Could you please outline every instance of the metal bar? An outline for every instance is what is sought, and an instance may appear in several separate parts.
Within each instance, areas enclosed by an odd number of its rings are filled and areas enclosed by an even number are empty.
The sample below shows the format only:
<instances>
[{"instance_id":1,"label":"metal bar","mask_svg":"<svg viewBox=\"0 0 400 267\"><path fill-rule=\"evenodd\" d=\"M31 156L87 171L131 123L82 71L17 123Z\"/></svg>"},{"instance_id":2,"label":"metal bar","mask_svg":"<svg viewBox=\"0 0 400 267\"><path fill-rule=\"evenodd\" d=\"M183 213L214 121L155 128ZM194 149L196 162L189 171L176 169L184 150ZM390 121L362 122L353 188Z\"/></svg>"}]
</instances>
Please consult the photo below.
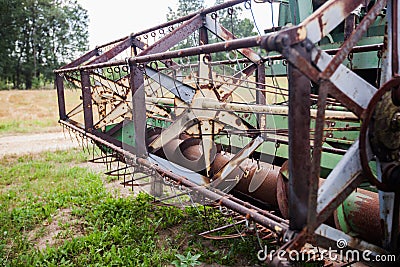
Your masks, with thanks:
<instances>
[{"instance_id":1,"label":"metal bar","mask_svg":"<svg viewBox=\"0 0 400 267\"><path fill-rule=\"evenodd\" d=\"M389 43L388 46L391 46L391 50L388 49L388 51L391 51L391 70L390 74L391 74L390 78L393 77L397 77L400 75L399 70L400 61L399 52L400 34L398 33L400 26L399 22L400 22L399 18L400 6L397 0L391 0L390 4L388 8L388 12L387 16L389 29L391 29L387 34L387 38ZM400 87L396 85L396 87L392 89L391 95L392 101L396 106L400 106Z\"/></svg>"},{"instance_id":2,"label":"metal bar","mask_svg":"<svg viewBox=\"0 0 400 267\"><path fill-rule=\"evenodd\" d=\"M95 48L99 49L103 48L107 46L113 45L115 44L123 41L130 37L130 34L129 36L125 36L116 40L112 41L109 42L98 46Z\"/></svg>"},{"instance_id":3,"label":"metal bar","mask_svg":"<svg viewBox=\"0 0 400 267\"><path fill-rule=\"evenodd\" d=\"M69 68L74 67L76 67L82 64L94 56L98 55L99 51L98 48L96 48L88 52L82 56L68 64L60 68L61 69Z\"/></svg>"},{"instance_id":4,"label":"metal bar","mask_svg":"<svg viewBox=\"0 0 400 267\"><path fill-rule=\"evenodd\" d=\"M336 88L331 88L330 94L337 99L349 109L359 116L361 115L362 111L366 108L372 97L376 93L377 89L345 66L341 64L329 79ZM318 48L314 47L312 53L312 58L315 65L321 70L325 69L331 61L332 57L323 51Z\"/></svg>"},{"instance_id":5,"label":"metal bar","mask_svg":"<svg viewBox=\"0 0 400 267\"><path fill-rule=\"evenodd\" d=\"M201 80L204 79L204 81L207 81L207 77L211 82L212 80L212 76L211 65L207 64L206 63L206 58L207 59L211 59L210 55L208 53L207 55L203 54L199 54L198 57L198 64L197 62L198 70L198 75L197 84L201 85ZM199 45L204 45L209 43L208 34L207 28L203 26L199 30ZM207 62L207 63L211 63L211 60L207 60L210 62ZM202 20L206 19L202 16Z\"/></svg>"},{"instance_id":6,"label":"metal bar","mask_svg":"<svg viewBox=\"0 0 400 267\"><path fill-rule=\"evenodd\" d=\"M60 74L56 74L56 84L58 101L59 115L60 120L65 120L67 117L66 112L65 101L64 86L64 82L63 78Z\"/></svg>"},{"instance_id":7,"label":"metal bar","mask_svg":"<svg viewBox=\"0 0 400 267\"><path fill-rule=\"evenodd\" d=\"M398 251L398 241L399 237L398 236L399 231L399 227L400 209L399 211L400 203L400 192L396 192L394 197L393 214L391 230L390 243L390 249L393 253L394 252Z\"/></svg>"},{"instance_id":8,"label":"metal bar","mask_svg":"<svg viewBox=\"0 0 400 267\"><path fill-rule=\"evenodd\" d=\"M224 103L209 101L208 102L204 101L202 104L202 108L209 109L213 109L219 111L227 111L225 110L241 112L258 113L268 114L285 115L289 114L288 113L288 106L270 105L260 105L248 104L228 103ZM359 121L359 118L351 112L346 111L326 110L325 113L325 119L330 120L334 120L334 119L346 121ZM317 109L310 109L310 115L313 119L317 117ZM163 99L148 100L157 103L163 103ZM170 103L166 99L165 104Z\"/></svg>"},{"instance_id":9,"label":"metal bar","mask_svg":"<svg viewBox=\"0 0 400 267\"><path fill-rule=\"evenodd\" d=\"M139 56L128 59L129 63L134 64L147 63L153 61L198 55L203 53L203 54L235 50L241 48L261 46L268 51L277 51L279 47L277 45L275 41L280 34L288 37L288 42L295 43L303 39L304 36L298 31L302 30L294 26L293 28L282 30L281 32L273 33L263 36L256 36L239 39L230 40L228 41L205 45L160 53L150 54L152 55ZM55 73L61 73L78 70L92 69L113 66L125 65L128 60L117 60L115 61L88 65L65 69L56 70Z\"/></svg>"},{"instance_id":10,"label":"metal bar","mask_svg":"<svg viewBox=\"0 0 400 267\"><path fill-rule=\"evenodd\" d=\"M345 41L349 38L354 30L355 26L355 23L356 15L352 13L352 14L349 15L345 20L344 38Z\"/></svg>"},{"instance_id":11,"label":"metal bar","mask_svg":"<svg viewBox=\"0 0 400 267\"><path fill-rule=\"evenodd\" d=\"M203 25L203 20L201 15L197 15L187 21L173 31L162 38L138 54L137 56L144 56L149 54L153 54L163 52L169 49L181 41L185 39Z\"/></svg>"},{"instance_id":12,"label":"metal bar","mask_svg":"<svg viewBox=\"0 0 400 267\"><path fill-rule=\"evenodd\" d=\"M86 64L87 65L97 64L100 63L108 61L116 56L128 48L132 45L132 38L129 36L114 47L103 54L99 56L93 60Z\"/></svg>"},{"instance_id":13,"label":"metal bar","mask_svg":"<svg viewBox=\"0 0 400 267\"><path fill-rule=\"evenodd\" d=\"M142 50L145 50L147 46L147 44L143 43L143 42L136 39L133 39L133 44L135 51L134 55L135 57L138 55L137 51L137 47L138 48ZM170 59L168 60L161 60L162 63L167 67L174 67L171 69L175 69L180 68L179 64ZM159 69L161 69L160 67Z\"/></svg>"},{"instance_id":14,"label":"metal bar","mask_svg":"<svg viewBox=\"0 0 400 267\"><path fill-rule=\"evenodd\" d=\"M282 52L283 56L287 58L288 61L312 81L316 83L320 82L319 81L319 76L320 72L311 64L311 62L304 58L304 57L300 52L299 50L294 47L285 47ZM313 45L308 41L306 46L308 50L312 49Z\"/></svg>"},{"instance_id":15,"label":"metal bar","mask_svg":"<svg viewBox=\"0 0 400 267\"><path fill-rule=\"evenodd\" d=\"M289 64L288 74L289 80L289 160L289 224L291 230L301 230L307 224L307 220L309 193L309 181L311 166L311 160L309 152L305 153L303 151L311 151L310 146L310 110L311 100L310 96L311 86L310 80L291 64ZM311 54L299 45L296 45L297 50L304 59L308 61L311 60Z\"/></svg>"},{"instance_id":16,"label":"metal bar","mask_svg":"<svg viewBox=\"0 0 400 267\"><path fill-rule=\"evenodd\" d=\"M135 64L130 64L130 84L132 95L132 119L134 126L135 150L136 156L143 157L147 155L146 140L146 108L145 99L144 82L143 73Z\"/></svg>"},{"instance_id":17,"label":"metal bar","mask_svg":"<svg viewBox=\"0 0 400 267\"><path fill-rule=\"evenodd\" d=\"M201 236L207 235L213 233L223 230L228 229L236 225L241 224L246 222L246 220L242 220L235 222L228 225L225 225L211 230L200 233L198 234Z\"/></svg>"},{"instance_id":18,"label":"metal bar","mask_svg":"<svg viewBox=\"0 0 400 267\"><path fill-rule=\"evenodd\" d=\"M392 53L392 75L394 76L398 76L399 74L399 63L400 65L399 58L399 32L398 34L399 26L399 21L398 17L399 15L400 7L398 3L398 0L392 0L391 3L391 10L392 10L390 19L392 23L391 28Z\"/></svg>"},{"instance_id":19,"label":"metal bar","mask_svg":"<svg viewBox=\"0 0 400 267\"><path fill-rule=\"evenodd\" d=\"M351 50L357 43L365 33L368 29L370 25L374 22L376 18L380 13L382 9L386 6L386 0L379 0L370 10L367 15L366 15L358 26L354 33L343 43L340 49L333 58L329 64L321 74L321 79L329 79L339 66L347 57Z\"/></svg>"},{"instance_id":20,"label":"metal bar","mask_svg":"<svg viewBox=\"0 0 400 267\"><path fill-rule=\"evenodd\" d=\"M266 105L266 92L264 91L260 91L266 89L265 85L266 81L265 76L265 67L264 63L260 63L257 67L256 76L256 83L257 81L256 87L261 90L258 90L257 89L256 96L256 104L261 105ZM266 129L266 116L262 114L257 114L257 117L259 129Z\"/></svg>"},{"instance_id":21,"label":"metal bar","mask_svg":"<svg viewBox=\"0 0 400 267\"><path fill-rule=\"evenodd\" d=\"M326 83L322 82L319 87L318 107L317 114L315 129L314 138L314 147L312 151L312 157L311 174L309 178L309 182L310 188L308 206L308 216L307 220L309 224L314 225L316 222L317 198L320 173L320 168L321 160L324 135L325 113L326 102L328 94L329 87Z\"/></svg>"},{"instance_id":22,"label":"metal bar","mask_svg":"<svg viewBox=\"0 0 400 267\"><path fill-rule=\"evenodd\" d=\"M383 46L383 44L370 44L372 45L368 45L356 46L351 49L350 53L358 53L376 51L382 50ZM207 63L212 66L219 65L230 65L238 63L246 63L253 62L247 58L241 58L234 61L230 60L212 61L214 62ZM263 62L265 62L269 60L281 60L286 58L278 53L277 55L273 55L266 57L261 58ZM331 49L324 49L323 51L329 54L330 55L335 55L339 50L339 48L335 48ZM190 67L197 66L197 64L193 64L191 65L186 67Z\"/></svg>"},{"instance_id":23,"label":"metal bar","mask_svg":"<svg viewBox=\"0 0 400 267\"><path fill-rule=\"evenodd\" d=\"M93 119L92 100L91 89L90 80L90 76L88 71L81 71L81 75L82 95L82 99L84 116L84 120L85 130L91 132L93 129Z\"/></svg>"}]
</instances>

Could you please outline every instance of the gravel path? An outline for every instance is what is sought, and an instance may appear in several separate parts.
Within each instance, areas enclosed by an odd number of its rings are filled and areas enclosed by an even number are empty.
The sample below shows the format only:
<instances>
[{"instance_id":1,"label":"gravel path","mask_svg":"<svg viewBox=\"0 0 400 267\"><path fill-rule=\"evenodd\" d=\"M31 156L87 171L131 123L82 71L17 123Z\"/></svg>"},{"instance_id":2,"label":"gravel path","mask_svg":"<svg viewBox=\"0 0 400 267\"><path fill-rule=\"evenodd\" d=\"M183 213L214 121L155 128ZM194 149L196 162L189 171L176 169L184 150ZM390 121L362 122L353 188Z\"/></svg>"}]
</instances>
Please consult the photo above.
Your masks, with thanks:
<instances>
[{"instance_id":1,"label":"gravel path","mask_svg":"<svg viewBox=\"0 0 400 267\"><path fill-rule=\"evenodd\" d=\"M72 142L70 137L69 137L68 133L64 136L64 132L53 132L51 133L45 133L35 134L21 135L0 137L0 157L13 154L17 154L38 153L44 151L48 151L63 150L71 148L78 146L77 141Z\"/></svg>"}]
</instances>

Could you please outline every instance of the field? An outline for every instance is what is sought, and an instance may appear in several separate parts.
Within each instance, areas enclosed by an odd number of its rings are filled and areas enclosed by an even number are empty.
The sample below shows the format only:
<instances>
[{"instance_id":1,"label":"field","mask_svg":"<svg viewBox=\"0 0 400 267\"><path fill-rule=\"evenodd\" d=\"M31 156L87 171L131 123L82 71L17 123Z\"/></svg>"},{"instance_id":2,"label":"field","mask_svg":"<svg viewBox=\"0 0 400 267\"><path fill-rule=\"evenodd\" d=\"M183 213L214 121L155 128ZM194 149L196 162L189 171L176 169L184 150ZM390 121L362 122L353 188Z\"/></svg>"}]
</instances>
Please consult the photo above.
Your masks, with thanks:
<instances>
[{"instance_id":1,"label":"field","mask_svg":"<svg viewBox=\"0 0 400 267\"><path fill-rule=\"evenodd\" d=\"M32 133L51 132L59 130L58 121L57 95L56 90L0 90L0 135L9 135L23 133ZM66 90L66 101L72 106L78 104L79 91Z\"/></svg>"},{"instance_id":2,"label":"field","mask_svg":"<svg viewBox=\"0 0 400 267\"><path fill-rule=\"evenodd\" d=\"M231 223L231 219L223 216L217 209L201 206L178 207L152 204L153 198L143 193L134 194L102 173L104 169L88 164L89 155L79 149L70 149L62 151L17 155L8 155L0 159L0 266L219 266L223 265L240 266L257 264L256 254L260 247L255 237L249 237L216 241L201 238L198 233L220 226ZM10 136L36 132L60 131L57 121L57 105L55 90L38 91L0 91L0 135Z\"/></svg>"}]
</instances>

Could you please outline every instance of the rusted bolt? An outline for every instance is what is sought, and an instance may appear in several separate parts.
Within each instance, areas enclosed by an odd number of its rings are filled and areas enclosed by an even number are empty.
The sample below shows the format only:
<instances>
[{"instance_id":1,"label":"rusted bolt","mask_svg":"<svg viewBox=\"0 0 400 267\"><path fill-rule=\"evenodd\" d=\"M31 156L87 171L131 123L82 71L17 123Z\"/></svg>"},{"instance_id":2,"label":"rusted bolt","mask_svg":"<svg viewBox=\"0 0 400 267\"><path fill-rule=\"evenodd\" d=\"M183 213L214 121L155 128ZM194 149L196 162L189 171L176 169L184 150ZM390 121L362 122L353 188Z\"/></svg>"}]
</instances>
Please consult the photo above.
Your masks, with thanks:
<instances>
[{"instance_id":1,"label":"rusted bolt","mask_svg":"<svg viewBox=\"0 0 400 267\"><path fill-rule=\"evenodd\" d=\"M309 52L312 50L313 46L310 42L306 42L305 45L306 50Z\"/></svg>"},{"instance_id":2,"label":"rusted bolt","mask_svg":"<svg viewBox=\"0 0 400 267\"><path fill-rule=\"evenodd\" d=\"M400 112L398 111L394 113L392 118L391 121L391 129L394 131L399 131L400 129Z\"/></svg>"},{"instance_id":3,"label":"rusted bolt","mask_svg":"<svg viewBox=\"0 0 400 267\"><path fill-rule=\"evenodd\" d=\"M282 36L278 42L280 41L280 45L283 47L285 47L289 46L290 40L289 42L289 38L286 34Z\"/></svg>"}]
</instances>

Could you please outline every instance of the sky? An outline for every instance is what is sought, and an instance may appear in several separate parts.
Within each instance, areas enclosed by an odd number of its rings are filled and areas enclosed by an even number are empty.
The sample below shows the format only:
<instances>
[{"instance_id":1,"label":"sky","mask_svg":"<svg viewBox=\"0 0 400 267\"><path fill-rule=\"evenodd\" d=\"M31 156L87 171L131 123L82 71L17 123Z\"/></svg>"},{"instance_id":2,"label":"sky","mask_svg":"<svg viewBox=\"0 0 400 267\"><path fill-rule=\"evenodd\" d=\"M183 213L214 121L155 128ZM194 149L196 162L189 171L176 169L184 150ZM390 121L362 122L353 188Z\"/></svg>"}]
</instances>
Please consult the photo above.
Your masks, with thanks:
<instances>
[{"instance_id":1,"label":"sky","mask_svg":"<svg viewBox=\"0 0 400 267\"><path fill-rule=\"evenodd\" d=\"M91 49L98 45L104 44L131 34L157 25L166 22L166 16L169 11L168 6L176 10L178 0L142 0L138 1L130 0L77 0L88 11L89 17L89 45ZM271 8L269 3L258 4L252 3L255 20L261 32L271 24ZM244 15L252 20L251 12L243 9ZM205 0L206 6L212 6L215 0Z\"/></svg>"}]
</instances>

